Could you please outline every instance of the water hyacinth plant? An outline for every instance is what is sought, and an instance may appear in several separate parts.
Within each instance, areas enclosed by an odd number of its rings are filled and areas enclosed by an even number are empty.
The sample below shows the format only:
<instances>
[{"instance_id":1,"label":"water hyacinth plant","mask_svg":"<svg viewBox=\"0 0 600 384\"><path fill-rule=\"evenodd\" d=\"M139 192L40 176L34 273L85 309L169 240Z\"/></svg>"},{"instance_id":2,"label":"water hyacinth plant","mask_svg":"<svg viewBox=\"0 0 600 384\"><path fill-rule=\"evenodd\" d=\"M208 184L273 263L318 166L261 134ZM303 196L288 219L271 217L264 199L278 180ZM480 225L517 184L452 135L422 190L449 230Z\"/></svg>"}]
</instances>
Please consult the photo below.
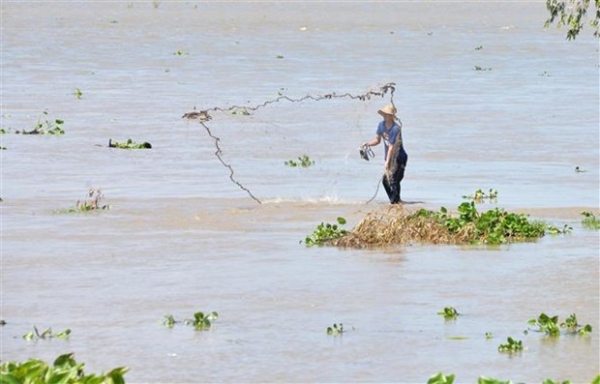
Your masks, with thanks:
<instances>
[{"instance_id":1,"label":"water hyacinth plant","mask_svg":"<svg viewBox=\"0 0 600 384\"><path fill-rule=\"evenodd\" d=\"M42 339L58 338L59 339L67 339L71 333L71 330L67 328L63 331L58 333L53 333L52 329L48 328L40 333L36 326L34 325L33 330L23 335L23 339L27 340Z\"/></svg>"},{"instance_id":2,"label":"water hyacinth plant","mask_svg":"<svg viewBox=\"0 0 600 384\"><path fill-rule=\"evenodd\" d=\"M46 119L42 120L41 115L33 130L28 131L22 130L23 131L18 130L14 132L18 134L29 135L63 135L65 132L63 128L64 120L60 119L56 119L53 121ZM47 116L49 112L45 111L41 114L44 116Z\"/></svg>"},{"instance_id":3,"label":"water hyacinth plant","mask_svg":"<svg viewBox=\"0 0 600 384\"><path fill-rule=\"evenodd\" d=\"M208 330L211 328L212 324L219 317L218 313L214 311L206 314L200 311L193 314L193 319L185 319L182 321L177 320L170 314L165 315L161 324L169 328L173 327L178 323L183 323L184 325L193 326L195 330Z\"/></svg>"},{"instance_id":4,"label":"water hyacinth plant","mask_svg":"<svg viewBox=\"0 0 600 384\"><path fill-rule=\"evenodd\" d=\"M84 363L78 363L74 358L73 353L61 355L55 359L54 363L51 365L39 359L30 359L22 363L18 362L3 362L0 366L0 382L8 384L27 383L53 383L60 384L64 383L93 384L125 384L124 376L128 369L127 367L121 367L115 368L104 374L86 374L84 371Z\"/></svg>"},{"instance_id":5,"label":"water hyacinth plant","mask_svg":"<svg viewBox=\"0 0 600 384\"><path fill-rule=\"evenodd\" d=\"M549 316L542 312L538 317L528 320L528 324L537 327L532 331L542 332L549 336L558 336L561 334L561 330L564 330L566 334L575 334L584 335L592 332L592 327L590 324L582 325L578 324L577 318L575 313L571 314L564 322L559 323L559 316Z\"/></svg>"},{"instance_id":6,"label":"water hyacinth plant","mask_svg":"<svg viewBox=\"0 0 600 384\"><path fill-rule=\"evenodd\" d=\"M342 217L337 217L337 224L332 224L323 222L318 225L315 231L310 235L305 238L304 242L306 246L322 245L322 244L333 239L339 238L349 233L348 231L340 227L346 224L346 219Z\"/></svg>"},{"instance_id":7,"label":"water hyacinth plant","mask_svg":"<svg viewBox=\"0 0 600 384\"><path fill-rule=\"evenodd\" d=\"M443 315L446 321L447 320L454 320L460 315L454 307L443 307L445 308L441 311L437 312L438 315Z\"/></svg>"},{"instance_id":8,"label":"water hyacinth plant","mask_svg":"<svg viewBox=\"0 0 600 384\"><path fill-rule=\"evenodd\" d=\"M134 142L130 137L126 142L122 142L114 141L110 138L108 146L109 148L132 149L151 149L152 145L148 142L138 143Z\"/></svg>"},{"instance_id":9,"label":"water hyacinth plant","mask_svg":"<svg viewBox=\"0 0 600 384\"><path fill-rule=\"evenodd\" d=\"M600 230L600 219L595 216L592 212L587 212L587 211L580 214L584 216L583 217L582 224L584 228L591 229Z\"/></svg>"},{"instance_id":10,"label":"water hyacinth plant","mask_svg":"<svg viewBox=\"0 0 600 384\"><path fill-rule=\"evenodd\" d=\"M305 168L310 167L310 166L315 164L314 160L310 159L310 157L305 154L299 157L298 156L298 161L290 160L284 162L284 164L290 167L301 167Z\"/></svg>"}]
</instances>

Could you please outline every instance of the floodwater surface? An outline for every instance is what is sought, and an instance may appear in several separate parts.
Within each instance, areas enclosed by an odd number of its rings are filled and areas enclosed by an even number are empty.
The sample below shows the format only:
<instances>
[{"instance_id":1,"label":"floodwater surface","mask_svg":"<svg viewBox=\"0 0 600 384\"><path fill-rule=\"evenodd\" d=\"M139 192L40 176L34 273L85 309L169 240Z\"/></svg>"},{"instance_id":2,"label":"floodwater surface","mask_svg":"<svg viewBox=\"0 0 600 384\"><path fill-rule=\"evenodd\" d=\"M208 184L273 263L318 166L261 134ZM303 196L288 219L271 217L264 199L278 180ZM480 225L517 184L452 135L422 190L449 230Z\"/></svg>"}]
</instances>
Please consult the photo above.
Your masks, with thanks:
<instances>
[{"instance_id":1,"label":"floodwater surface","mask_svg":"<svg viewBox=\"0 0 600 384\"><path fill-rule=\"evenodd\" d=\"M423 383L436 372L455 373L458 382L475 383L480 375L534 384L548 379L588 383L599 373L599 234L582 226L582 212L599 213L599 135L598 42L586 28L575 41L565 41L565 30L543 29L546 2L323 2L2 2L2 134L1 223L2 228L1 361L50 360L69 351L92 372L105 372L117 366L128 366L127 382L374 382ZM358 156L358 145L373 137L379 118L377 109L393 100L388 92L384 97L358 98L394 82L393 101L398 108L409 159L402 194L405 210L454 208L477 190L497 189L498 200L477 206L482 210L498 207L525 213L556 226L572 226L570 234L542 237L539 241L498 247L413 244L387 249L361 250L306 246L300 242L321 223L346 217L348 230L370 213L388 210L385 193L378 185L383 165L381 146L369 163ZM550 337L528 330L527 321L543 313L565 318L575 312L580 323L594 326L591 335ZM220 313L211 330L197 331L180 323L169 329L160 324L165 314L182 321L198 311ZM89 189L100 188L110 209L82 214L63 213L85 198ZM21 337L33 328L72 329L69 339L26 341ZM55 119L64 120L64 136L14 134ZM151 142L150 150L107 149L108 140ZM497 352L508 336L524 342L525 350L513 356ZM213 119L202 124L180 118L190 111L209 110ZM305 154L316 162L309 168L292 168L283 164ZM455 321L446 321L436 313L451 305L461 314ZM337 337L326 335L326 327L342 323L346 332Z\"/></svg>"}]
</instances>

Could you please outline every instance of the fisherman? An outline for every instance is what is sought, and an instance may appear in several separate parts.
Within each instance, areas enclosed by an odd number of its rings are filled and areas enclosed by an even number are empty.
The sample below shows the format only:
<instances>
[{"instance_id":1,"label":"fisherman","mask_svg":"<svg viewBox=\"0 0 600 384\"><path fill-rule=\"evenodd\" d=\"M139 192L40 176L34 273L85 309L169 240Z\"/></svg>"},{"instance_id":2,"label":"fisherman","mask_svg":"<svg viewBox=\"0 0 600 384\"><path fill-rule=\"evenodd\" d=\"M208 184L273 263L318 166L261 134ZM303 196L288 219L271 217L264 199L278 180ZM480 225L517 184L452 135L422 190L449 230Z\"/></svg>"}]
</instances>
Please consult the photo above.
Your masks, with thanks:
<instances>
[{"instance_id":1,"label":"fisherman","mask_svg":"<svg viewBox=\"0 0 600 384\"><path fill-rule=\"evenodd\" d=\"M407 164L408 156L403 146L402 133L401 129L402 125L400 119L396 117L397 111L393 104L389 104L378 110L378 112L384 119L377 125L376 136L370 141L363 143L362 147L367 148L378 145L383 139L384 145L384 174L382 178L382 183L389 198L390 204L398 204L402 202L401 197L401 190L400 183L404 177L405 169Z\"/></svg>"}]
</instances>

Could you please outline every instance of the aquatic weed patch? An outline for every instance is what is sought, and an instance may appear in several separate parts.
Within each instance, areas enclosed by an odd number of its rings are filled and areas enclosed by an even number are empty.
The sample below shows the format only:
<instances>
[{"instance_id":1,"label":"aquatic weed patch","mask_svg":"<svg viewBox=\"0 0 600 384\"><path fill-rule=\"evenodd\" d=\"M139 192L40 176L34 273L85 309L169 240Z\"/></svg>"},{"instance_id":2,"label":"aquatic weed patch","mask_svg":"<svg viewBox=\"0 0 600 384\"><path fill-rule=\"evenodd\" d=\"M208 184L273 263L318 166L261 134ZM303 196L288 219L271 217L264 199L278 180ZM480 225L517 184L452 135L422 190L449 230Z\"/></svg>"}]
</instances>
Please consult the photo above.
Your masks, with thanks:
<instances>
[{"instance_id":1,"label":"aquatic weed patch","mask_svg":"<svg viewBox=\"0 0 600 384\"><path fill-rule=\"evenodd\" d=\"M123 142L114 141L110 138L108 146L109 148L130 149L150 149L153 147L152 146L149 142L137 143L130 138L127 141Z\"/></svg>"},{"instance_id":2,"label":"aquatic weed patch","mask_svg":"<svg viewBox=\"0 0 600 384\"><path fill-rule=\"evenodd\" d=\"M30 359L24 362L3 362L0 366L0 383L68 383L91 384L120 384L125 383L124 376L128 369L127 367L117 367L106 373L97 374L95 373L86 374L84 371L85 364L76 361L73 353L69 353L58 356L51 365L39 359Z\"/></svg>"},{"instance_id":3,"label":"aquatic weed patch","mask_svg":"<svg viewBox=\"0 0 600 384\"><path fill-rule=\"evenodd\" d=\"M162 325L170 328L174 327L178 323L183 323L184 325L193 326L195 330L209 330L212 326L213 322L218 319L218 313L214 311L206 314L203 312L199 311L194 314L192 319L185 319L181 321L176 320L171 314L168 314L163 317Z\"/></svg>"},{"instance_id":4,"label":"aquatic weed patch","mask_svg":"<svg viewBox=\"0 0 600 384\"><path fill-rule=\"evenodd\" d=\"M559 316L549 316L542 312L538 317L528 320L528 324L536 327L535 331L544 333L549 336L559 336L564 331L565 334L575 334L584 335L592 332L592 326L589 324L583 325L579 324L575 313L568 316L564 321L559 323Z\"/></svg>"},{"instance_id":5,"label":"aquatic weed patch","mask_svg":"<svg viewBox=\"0 0 600 384\"><path fill-rule=\"evenodd\" d=\"M289 160L284 162L284 165L291 167L301 167L306 168L311 166L315 164L315 161L311 159L308 155L305 154L299 157L298 157L297 161L293 160Z\"/></svg>"},{"instance_id":6,"label":"aquatic weed patch","mask_svg":"<svg viewBox=\"0 0 600 384\"><path fill-rule=\"evenodd\" d=\"M41 115L33 129L28 131L24 130L16 130L15 133L25 135L61 135L65 134L63 126L65 121L61 119L54 119L53 121L46 118L43 121ZM41 114L44 116L48 116L48 112L46 110Z\"/></svg>"},{"instance_id":7,"label":"aquatic weed patch","mask_svg":"<svg viewBox=\"0 0 600 384\"><path fill-rule=\"evenodd\" d=\"M53 333L52 328L48 328L44 331L40 332L36 326L33 326L33 330L23 335L23 339L27 340L48 339L54 338L63 339L67 339L71 333L71 330L68 328L62 331L57 333Z\"/></svg>"},{"instance_id":8,"label":"aquatic weed patch","mask_svg":"<svg viewBox=\"0 0 600 384\"><path fill-rule=\"evenodd\" d=\"M101 190L92 188L88 192L86 199L77 201L74 207L58 211L60 213L70 213L87 212L95 210L106 210L110 209L110 205L103 203L104 196Z\"/></svg>"},{"instance_id":9,"label":"aquatic weed patch","mask_svg":"<svg viewBox=\"0 0 600 384\"><path fill-rule=\"evenodd\" d=\"M341 227L347 223L346 219L342 217L337 217L337 224L334 224L321 222L313 232L313 233L305 238L304 242L306 246L322 245L329 241L339 238L348 234L349 232Z\"/></svg>"},{"instance_id":10,"label":"aquatic weed patch","mask_svg":"<svg viewBox=\"0 0 600 384\"><path fill-rule=\"evenodd\" d=\"M589 229L591 229L600 230L600 219L596 217L593 213L585 211L580 214L583 216L582 223L583 227Z\"/></svg>"},{"instance_id":11,"label":"aquatic weed patch","mask_svg":"<svg viewBox=\"0 0 600 384\"><path fill-rule=\"evenodd\" d=\"M370 213L349 234L326 243L337 246L359 247L404 244L415 242L420 242L438 244L483 244L494 245L538 239L548 233L556 234L569 232L571 228L567 226L561 229L541 221L531 221L526 214L511 213L499 208L495 208L484 212L479 212L475 205L475 201L460 203L455 214L450 213L444 206L438 211L422 209L410 213L404 211L403 207L391 207L388 211L381 214Z\"/></svg>"}]
</instances>

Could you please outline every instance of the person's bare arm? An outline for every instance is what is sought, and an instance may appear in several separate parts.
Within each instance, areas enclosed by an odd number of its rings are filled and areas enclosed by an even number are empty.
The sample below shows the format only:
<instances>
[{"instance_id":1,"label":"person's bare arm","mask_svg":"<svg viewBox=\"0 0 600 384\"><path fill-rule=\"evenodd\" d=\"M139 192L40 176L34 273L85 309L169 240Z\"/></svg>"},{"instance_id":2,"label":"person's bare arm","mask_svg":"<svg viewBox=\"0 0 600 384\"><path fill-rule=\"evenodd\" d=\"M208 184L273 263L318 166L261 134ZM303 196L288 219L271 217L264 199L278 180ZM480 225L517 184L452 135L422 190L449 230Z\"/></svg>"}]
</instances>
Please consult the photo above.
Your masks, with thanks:
<instances>
[{"instance_id":1,"label":"person's bare arm","mask_svg":"<svg viewBox=\"0 0 600 384\"><path fill-rule=\"evenodd\" d=\"M376 135L373 139L367 142L363 143L363 146L374 146L378 145L381 141L381 136L377 135Z\"/></svg>"}]
</instances>

